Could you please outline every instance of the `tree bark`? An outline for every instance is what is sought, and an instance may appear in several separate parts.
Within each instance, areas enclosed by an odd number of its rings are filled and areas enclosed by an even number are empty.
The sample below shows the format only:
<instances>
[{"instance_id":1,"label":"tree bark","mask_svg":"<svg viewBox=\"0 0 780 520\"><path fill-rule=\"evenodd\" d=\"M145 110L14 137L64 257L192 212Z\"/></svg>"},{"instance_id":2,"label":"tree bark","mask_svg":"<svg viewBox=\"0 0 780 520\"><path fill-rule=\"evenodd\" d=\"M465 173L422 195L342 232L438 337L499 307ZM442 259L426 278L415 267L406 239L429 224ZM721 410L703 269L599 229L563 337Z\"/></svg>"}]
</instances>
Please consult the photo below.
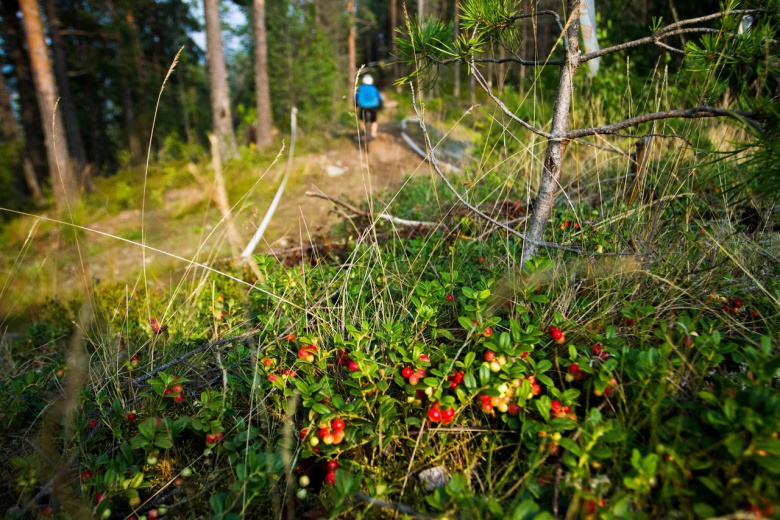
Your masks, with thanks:
<instances>
[{"instance_id":1,"label":"tree bark","mask_svg":"<svg viewBox=\"0 0 780 520\"><path fill-rule=\"evenodd\" d=\"M400 76L400 72L398 60L396 56L396 48L395 39L397 23L397 0L390 0L389 3L390 33L389 38L390 36L391 55L393 59L393 76L395 80Z\"/></svg>"},{"instance_id":2,"label":"tree bark","mask_svg":"<svg viewBox=\"0 0 780 520\"><path fill-rule=\"evenodd\" d=\"M43 174L45 163L45 150L43 133L43 125L37 101L29 63L29 56L25 51L24 37L20 21L17 17L19 6L17 1L11 0L0 2L2 9L2 33L5 37L8 55L13 66L19 98L20 114L20 121L24 135L25 147L24 155L32 162L33 170L36 174L36 186L38 186L38 176Z\"/></svg>"},{"instance_id":3,"label":"tree bark","mask_svg":"<svg viewBox=\"0 0 780 520\"><path fill-rule=\"evenodd\" d=\"M356 0L348 0L347 5L349 22L347 41L349 80L349 88L352 93L350 99L354 99L354 90L356 87L356 75L357 71L356 58L356 45L355 41L356 37L355 18L356 4Z\"/></svg>"},{"instance_id":4,"label":"tree bark","mask_svg":"<svg viewBox=\"0 0 780 520\"><path fill-rule=\"evenodd\" d=\"M579 66L578 17L580 0L568 0L567 12L564 18L567 22L564 62L561 66L556 100L554 105L551 134L555 137L549 140L541 179L527 232L528 240L524 241L521 266L538 253L538 243L543 241L544 233L551 213L555 192L560 180L564 155L568 142L564 137L568 128L573 90L573 78Z\"/></svg>"},{"instance_id":5,"label":"tree bark","mask_svg":"<svg viewBox=\"0 0 780 520\"><path fill-rule=\"evenodd\" d=\"M456 61L454 65L454 90L453 94L457 100L460 96L461 85L460 82L460 63ZM459 21L460 9L459 0L454 0L454 7L453 11L454 19L454 40L457 42L460 30Z\"/></svg>"},{"instance_id":6,"label":"tree bark","mask_svg":"<svg viewBox=\"0 0 780 520\"><path fill-rule=\"evenodd\" d=\"M72 156L78 164L79 169L83 169L86 165L86 153L79 126L78 118L68 75L66 57L55 6L53 0L45 0L45 8L48 24L51 44L58 87L62 97L60 102L67 131L67 136Z\"/></svg>"},{"instance_id":7,"label":"tree bark","mask_svg":"<svg viewBox=\"0 0 780 520\"><path fill-rule=\"evenodd\" d=\"M257 114L257 147L264 147L272 143L272 129L271 106L269 85L267 39L265 17L265 0L253 0L255 51L255 79Z\"/></svg>"},{"instance_id":8,"label":"tree bark","mask_svg":"<svg viewBox=\"0 0 780 520\"><path fill-rule=\"evenodd\" d=\"M204 0L204 6L206 25L207 58L209 74L210 94L214 132L217 138L220 155L222 159L227 160L236 156L237 152L232 125L232 118L230 104L230 96L222 41L219 9L217 0Z\"/></svg>"},{"instance_id":9,"label":"tree bark","mask_svg":"<svg viewBox=\"0 0 780 520\"><path fill-rule=\"evenodd\" d=\"M36 0L21 0L20 4L33 77L39 106L43 122L43 128L52 186L58 208L64 210L72 202L78 202L79 196L78 186L73 172L60 111L55 111L58 94L46 45L40 11L40 6Z\"/></svg>"},{"instance_id":10,"label":"tree bark","mask_svg":"<svg viewBox=\"0 0 780 520\"><path fill-rule=\"evenodd\" d=\"M0 140L7 142L21 141L22 137L21 133L15 119L9 93L6 87L4 76L0 72Z\"/></svg>"}]
</instances>

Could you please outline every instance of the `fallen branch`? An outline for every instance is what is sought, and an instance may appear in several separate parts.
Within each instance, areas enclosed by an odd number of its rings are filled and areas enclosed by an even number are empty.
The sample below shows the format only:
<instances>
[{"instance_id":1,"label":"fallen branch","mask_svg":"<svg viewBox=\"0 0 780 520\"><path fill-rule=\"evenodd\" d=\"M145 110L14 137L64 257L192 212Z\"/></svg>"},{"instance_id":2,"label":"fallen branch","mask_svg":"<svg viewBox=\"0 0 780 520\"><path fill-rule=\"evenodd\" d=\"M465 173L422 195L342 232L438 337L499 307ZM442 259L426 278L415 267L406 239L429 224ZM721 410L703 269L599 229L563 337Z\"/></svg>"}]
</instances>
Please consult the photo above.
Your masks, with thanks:
<instances>
[{"instance_id":1,"label":"fallen branch","mask_svg":"<svg viewBox=\"0 0 780 520\"><path fill-rule=\"evenodd\" d=\"M402 130L401 131L401 136L408 145L419 155L423 158L427 160L428 156L426 152L419 147L408 135L405 131L408 119L406 117L401 123ZM443 162L441 164L446 168L457 173L462 170L458 167L449 163Z\"/></svg>"},{"instance_id":2,"label":"fallen branch","mask_svg":"<svg viewBox=\"0 0 780 520\"><path fill-rule=\"evenodd\" d=\"M383 212L375 216L376 218L388 221L394 224L398 225L416 227L435 227L439 225L439 223L424 221L417 221L404 219L393 216ZM307 191L304 195L323 199L343 207L355 214L362 217L371 218L370 214L357 208L354 206L338 199L322 193Z\"/></svg>"},{"instance_id":3,"label":"fallen branch","mask_svg":"<svg viewBox=\"0 0 780 520\"><path fill-rule=\"evenodd\" d=\"M206 351L211 348L220 346L229 343L247 338L259 332L259 329L255 329L240 335L222 339L207 343L176 358L159 366L151 371L134 379L133 384L137 385L144 382L160 372L178 364L187 359L193 356Z\"/></svg>"},{"instance_id":4,"label":"fallen branch","mask_svg":"<svg viewBox=\"0 0 780 520\"><path fill-rule=\"evenodd\" d=\"M401 503L394 502L390 502L374 498L361 492L357 492L354 496L356 499L374 506L386 509L391 509L399 513L416 518L426 519L437 518L435 517L420 513L411 507Z\"/></svg>"}]
</instances>

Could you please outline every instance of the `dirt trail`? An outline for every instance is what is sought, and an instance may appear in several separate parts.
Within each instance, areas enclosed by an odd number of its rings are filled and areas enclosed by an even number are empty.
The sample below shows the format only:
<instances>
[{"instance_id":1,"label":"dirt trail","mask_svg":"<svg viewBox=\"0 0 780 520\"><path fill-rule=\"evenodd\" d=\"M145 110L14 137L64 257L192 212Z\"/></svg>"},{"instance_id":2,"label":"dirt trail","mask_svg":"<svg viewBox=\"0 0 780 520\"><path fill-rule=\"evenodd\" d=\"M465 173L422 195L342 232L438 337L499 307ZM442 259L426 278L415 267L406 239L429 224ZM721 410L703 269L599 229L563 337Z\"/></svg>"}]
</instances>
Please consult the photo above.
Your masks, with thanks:
<instances>
[{"instance_id":1,"label":"dirt trail","mask_svg":"<svg viewBox=\"0 0 780 520\"><path fill-rule=\"evenodd\" d=\"M113 236L90 232L81 233L77 244L59 231L35 232L30 247L12 270L13 257L9 257L9 281L4 294L0 295L0 326L28 314L28 306L42 302L47 297L68 298L83 291L84 286L95 282L128 284L131 289L143 281L140 274L145 266L147 284L168 285L178 279L187 263L172 256L201 262L230 257L220 213L208 201L208 192L193 179L191 186L165 192L163 208L147 211L144 219L146 244L170 254L147 250L145 256L136 242L140 242L140 209L130 209L104 219L83 223L87 227ZM321 199L305 196L306 191L320 192L359 205L377 191L398 189L405 175L427 170L420 167L423 160L406 146L400 136L400 125L392 121L391 110L382 114L379 137L370 143L370 151L367 155L360 150L353 134L335 137L324 152L295 157L289 183L264 238L255 252L287 248L324 234L339 218L331 212L333 204ZM240 207L236 222L243 244L247 244L263 217L284 170L286 161L282 160L268 176L263 193L251 195ZM176 216L177 206L198 203L207 209L180 217Z\"/></svg>"}]
</instances>

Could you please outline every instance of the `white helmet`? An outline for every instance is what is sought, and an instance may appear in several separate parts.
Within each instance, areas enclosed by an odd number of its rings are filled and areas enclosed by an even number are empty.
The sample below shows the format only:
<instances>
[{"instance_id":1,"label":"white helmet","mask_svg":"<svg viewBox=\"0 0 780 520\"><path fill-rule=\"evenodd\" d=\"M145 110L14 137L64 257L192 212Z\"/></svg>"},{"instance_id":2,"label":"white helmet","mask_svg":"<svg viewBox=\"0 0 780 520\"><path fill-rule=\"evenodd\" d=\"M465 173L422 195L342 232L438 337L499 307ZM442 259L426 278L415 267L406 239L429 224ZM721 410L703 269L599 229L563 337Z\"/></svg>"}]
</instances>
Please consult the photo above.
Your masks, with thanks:
<instances>
[{"instance_id":1,"label":"white helmet","mask_svg":"<svg viewBox=\"0 0 780 520\"><path fill-rule=\"evenodd\" d=\"M373 85L373 79L371 75L369 74L365 74L362 79L362 83L366 85Z\"/></svg>"}]
</instances>

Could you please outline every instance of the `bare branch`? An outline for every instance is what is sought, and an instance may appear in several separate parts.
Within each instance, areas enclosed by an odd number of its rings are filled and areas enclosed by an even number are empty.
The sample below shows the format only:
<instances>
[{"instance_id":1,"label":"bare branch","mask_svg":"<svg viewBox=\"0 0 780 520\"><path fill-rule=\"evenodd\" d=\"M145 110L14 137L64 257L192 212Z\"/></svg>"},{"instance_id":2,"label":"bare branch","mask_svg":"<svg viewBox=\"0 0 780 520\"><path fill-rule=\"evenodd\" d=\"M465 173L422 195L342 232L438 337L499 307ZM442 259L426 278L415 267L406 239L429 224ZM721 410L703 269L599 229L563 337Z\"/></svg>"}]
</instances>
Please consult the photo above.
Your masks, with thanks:
<instances>
[{"instance_id":1,"label":"bare branch","mask_svg":"<svg viewBox=\"0 0 780 520\"><path fill-rule=\"evenodd\" d=\"M565 133L565 139L570 140L591 135L612 134L622 129L632 127L640 124L658 120L678 118L689 119L720 117L726 117L747 123L758 131L763 132L761 125L752 118L752 114L739 111L733 111L707 106L702 106L689 109L664 111L645 114L616 123L603 126L573 130Z\"/></svg>"},{"instance_id":2,"label":"bare branch","mask_svg":"<svg viewBox=\"0 0 780 520\"><path fill-rule=\"evenodd\" d=\"M483 89L495 104L510 118L525 128L541 136L551 140L556 139L554 135L537 128L516 115L497 97L493 94L486 82L485 79L475 67L472 67L473 76L482 89Z\"/></svg>"},{"instance_id":3,"label":"bare branch","mask_svg":"<svg viewBox=\"0 0 780 520\"><path fill-rule=\"evenodd\" d=\"M606 55L636 47L649 44L658 44L661 39L677 35L689 33L716 33L721 32L717 29L709 28L684 28L661 34L657 33L650 36L608 47L589 53L580 56L580 63Z\"/></svg>"},{"instance_id":4,"label":"bare branch","mask_svg":"<svg viewBox=\"0 0 780 520\"><path fill-rule=\"evenodd\" d=\"M688 25L700 23L731 15L741 15L754 14L763 12L763 9L742 9L740 10L733 10L710 14L700 17L682 20L671 24L659 30L656 34L660 34L669 31L674 30L685 25Z\"/></svg>"},{"instance_id":5,"label":"bare branch","mask_svg":"<svg viewBox=\"0 0 780 520\"><path fill-rule=\"evenodd\" d=\"M546 247L582 254L580 249L555 243L547 242L539 240L535 240L527 235L514 229L486 214L478 208L467 202L449 181L442 171L435 156L429 152L429 161L434 170L450 191L454 194L461 204L480 217L498 227L526 241L532 242L537 246ZM433 148L427 129L417 106L414 91L414 87L410 85L412 92L412 99L418 121L422 130L427 150L432 150Z\"/></svg>"},{"instance_id":6,"label":"bare branch","mask_svg":"<svg viewBox=\"0 0 780 520\"><path fill-rule=\"evenodd\" d=\"M383 212L375 217L385 220L397 225L415 227L435 227L440 225L434 222L420 221L416 221L399 218ZM363 217L370 218L370 214L359 209L347 203L323 193L307 191L305 195L322 199L327 200L343 207L354 213Z\"/></svg>"},{"instance_id":7,"label":"bare branch","mask_svg":"<svg viewBox=\"0 0 780 520\"><path fill-rule=\"evenodd\" d=\"M373 506L383 508L395 510L399 513L416 518L426 519L429 518L436 518L420 513L411 507L402 503L385 501L372 497L361 492L358 492L353 496L357 499Z\"/></svg>"}]
</instances>

